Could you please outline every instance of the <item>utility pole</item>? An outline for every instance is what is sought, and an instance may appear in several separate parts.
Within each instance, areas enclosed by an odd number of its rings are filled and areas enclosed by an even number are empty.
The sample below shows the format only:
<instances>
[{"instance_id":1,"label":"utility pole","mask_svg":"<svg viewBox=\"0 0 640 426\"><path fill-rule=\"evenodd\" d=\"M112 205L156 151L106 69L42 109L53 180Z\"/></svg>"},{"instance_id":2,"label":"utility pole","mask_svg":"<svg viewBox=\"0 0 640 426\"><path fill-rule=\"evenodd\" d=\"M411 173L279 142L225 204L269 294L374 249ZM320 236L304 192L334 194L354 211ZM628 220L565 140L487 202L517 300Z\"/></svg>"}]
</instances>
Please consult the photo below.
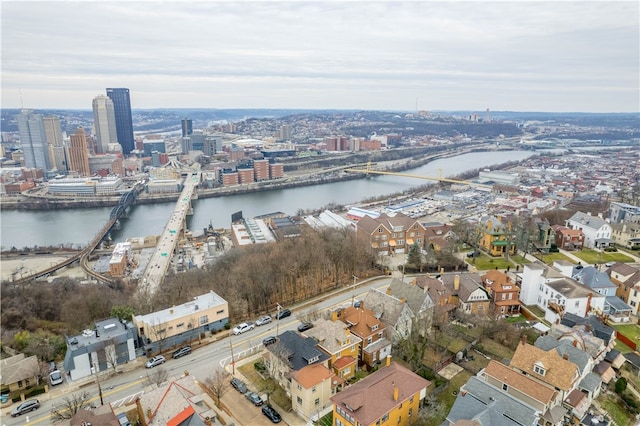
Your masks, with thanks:
<instances>
[{"instance_id":1,"label":"utility pole","mask_svg":"<svg viewBox=\"0 0 640 426\"><path fill-rule=\"evenodd\" d=\"M280 337L279 336L279 329L280 313L281 307L278 303L277 305L277 309L276 322L276 338Z\"/></svg>"},{"instance_id":2,"label":"utility pole","mask_svg":"<svg viewBox=\"0 0 640 426\"><path fill-rule=\"evenodd\" d=\"M103 406L104 405L103 396L102 392L100 379L99 374L99 364L98 362L94 362L96 379L98 387L100 400L101 406Z\"/></svg>"},{"instance_id":3,"label":"utility pole","mask_svg":"<svg viewBox=\"0 0 640 426\"><path fill-rule=\"evenodd\" d=\"M355 294L355 290L357 277L354 275L353 274L354 283L353 281L352 291L352 295L351 306L354 306Z\"/></svg>"},{"instance_id":4,"label":"utility pole","mask_svg":"<svg viewBox=\"0 0 640 426\"><path fill-rule=\"evenodd\" d=\"M231 335L229 335L229 340L231 356L232 374L233 375L235 375L235 363L233 351L233 347L232 342Z\"/></svg>"}]
</instances>

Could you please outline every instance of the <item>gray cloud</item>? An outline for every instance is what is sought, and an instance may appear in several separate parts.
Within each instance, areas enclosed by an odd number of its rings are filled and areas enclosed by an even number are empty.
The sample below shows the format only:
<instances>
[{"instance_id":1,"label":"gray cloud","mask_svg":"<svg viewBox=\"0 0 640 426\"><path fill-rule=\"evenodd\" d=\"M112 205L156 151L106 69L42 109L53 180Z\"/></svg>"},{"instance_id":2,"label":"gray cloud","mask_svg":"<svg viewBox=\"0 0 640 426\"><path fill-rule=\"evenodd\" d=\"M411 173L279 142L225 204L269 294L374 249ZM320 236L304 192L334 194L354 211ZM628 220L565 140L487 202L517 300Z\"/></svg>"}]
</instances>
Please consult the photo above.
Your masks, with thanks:
<instances>
[{"instance_id":1,"label":"gray cloud","mask_svg":"<svg viewBox=\"0 0 640 426\"><path fill-rule=\"evenodd\" d=\"M20 107L20 91L26 106L37 108L58 107L90 108L92 98L106 87L130 87L134 108L173 107L228 107L413 109L417 97L420 109L471 109L571 111L637 111L639 106L639 6L637 2L582 1L578 2L478 2L474 1L352 2L242 2L147 2L58 2L2 1L2 107Z\"/></svg>"}]
</instances>

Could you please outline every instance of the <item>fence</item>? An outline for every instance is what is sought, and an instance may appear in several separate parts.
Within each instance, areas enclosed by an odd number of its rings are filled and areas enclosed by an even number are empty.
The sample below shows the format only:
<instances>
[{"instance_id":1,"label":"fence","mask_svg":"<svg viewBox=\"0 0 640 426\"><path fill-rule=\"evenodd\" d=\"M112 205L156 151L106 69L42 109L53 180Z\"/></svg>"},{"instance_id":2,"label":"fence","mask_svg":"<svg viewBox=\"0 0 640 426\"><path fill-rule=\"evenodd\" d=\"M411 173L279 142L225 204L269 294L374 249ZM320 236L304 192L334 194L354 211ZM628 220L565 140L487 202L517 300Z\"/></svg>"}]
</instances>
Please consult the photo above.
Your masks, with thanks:
<instances>
[{"instance_id":1,"label":"fence","mask_svg":"<svg viewBox=\"0 0 640 426\"><path fill-rule=\"evenodd\" d=\"M628 337L616 330L616 338L634 351L638 350L637 349L637 343L632 340L632 339Z\"/></svg>"}]
</instances>

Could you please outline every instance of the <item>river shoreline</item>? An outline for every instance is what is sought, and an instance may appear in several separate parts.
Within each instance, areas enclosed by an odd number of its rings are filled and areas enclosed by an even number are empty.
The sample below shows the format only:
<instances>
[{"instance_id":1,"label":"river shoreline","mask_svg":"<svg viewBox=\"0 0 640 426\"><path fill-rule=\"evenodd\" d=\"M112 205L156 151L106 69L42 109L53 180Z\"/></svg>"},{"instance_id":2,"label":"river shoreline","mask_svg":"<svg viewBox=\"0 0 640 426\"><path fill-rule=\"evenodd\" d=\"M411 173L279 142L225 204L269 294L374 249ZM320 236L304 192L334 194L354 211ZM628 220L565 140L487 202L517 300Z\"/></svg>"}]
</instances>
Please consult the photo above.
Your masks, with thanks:
<instances>
[{"instance_id":1,"label":"river shoreline","mask_svg":"<svg viewBox=\"0 0 640 426\"><path fill-rule=\"evenodd\" d=\"M203 189L197 190L195 194L198 199L213 198L234 195L310 186L367 178L365 174L351 174L331 172L327 173L319 169L296 177L287 177L285 182L262 182L225 188ZM28 211L47 210L62 210L117 206L121 196L96 198L84 200L74 200L62 199L51 196L44 197L28 196L23 195L16 197L3 196L0 205L0 210L24 210ZM400 172L421 166L440 158L446 158L473 152L485 152L490 150L475 148L428 155L420 159L407 159L391 162L385 167L385 171ZM179 198L180 193L167 195L155 196L142 195L137 198L134 205L140 205L173 202Z\"/></svg>"}]
</instances>

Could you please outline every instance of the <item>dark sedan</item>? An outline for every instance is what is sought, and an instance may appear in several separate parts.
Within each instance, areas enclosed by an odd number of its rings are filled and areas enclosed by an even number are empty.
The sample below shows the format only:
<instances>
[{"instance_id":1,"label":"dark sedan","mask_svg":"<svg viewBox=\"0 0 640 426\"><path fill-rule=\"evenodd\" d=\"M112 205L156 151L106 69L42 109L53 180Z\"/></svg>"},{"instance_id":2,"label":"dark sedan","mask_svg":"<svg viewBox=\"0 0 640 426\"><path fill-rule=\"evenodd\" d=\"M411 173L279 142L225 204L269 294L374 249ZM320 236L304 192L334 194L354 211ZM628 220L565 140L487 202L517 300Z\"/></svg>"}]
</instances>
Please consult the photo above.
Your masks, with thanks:
<instances>
[{"instance_id":1,"label":"dark sedan","mask_svg":"<svg viewBox=\"0 0 640 426\"><path fill-rule=\"evenodd\" d=\"M267 417L274 423L279 423L282 419L280 415L275 409L268 405L264 405L262 408L262 413Z\"/></svg>"}]
</instances>

